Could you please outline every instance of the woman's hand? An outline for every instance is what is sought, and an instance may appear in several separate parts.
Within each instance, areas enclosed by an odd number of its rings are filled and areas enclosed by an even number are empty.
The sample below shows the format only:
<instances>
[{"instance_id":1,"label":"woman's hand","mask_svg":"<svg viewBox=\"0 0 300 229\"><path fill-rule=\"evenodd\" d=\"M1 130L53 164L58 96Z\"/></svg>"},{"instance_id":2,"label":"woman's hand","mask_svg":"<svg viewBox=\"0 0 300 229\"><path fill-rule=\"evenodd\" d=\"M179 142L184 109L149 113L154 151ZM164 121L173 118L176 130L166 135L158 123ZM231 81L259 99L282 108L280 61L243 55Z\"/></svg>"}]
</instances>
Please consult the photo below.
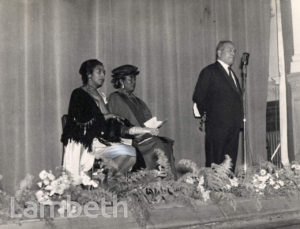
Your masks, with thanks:
<instances>
[{"instance_id":1,"label":"woman's hand","mask_svg":"<svg viewBox=\"0 0 300 229\"><path fill-rule=\"evenodd\" d=\"M136 127L131 127L129 130L129 134L132 135L138 135L149 134L155 136L157 136L159 134L159 130L156 128L139 127L134 126Z\"/></svg>"},{"instance_id":2,"label":"woman's hand","mask_svg":"<svg viewBox=\"0 0 300 229\"><path fill-rule=\"evenodd\" d=\"M144 128L146 132L154 136L157 136L159 134L159 130L156 128Z\"/></svg>"}]
</instances>

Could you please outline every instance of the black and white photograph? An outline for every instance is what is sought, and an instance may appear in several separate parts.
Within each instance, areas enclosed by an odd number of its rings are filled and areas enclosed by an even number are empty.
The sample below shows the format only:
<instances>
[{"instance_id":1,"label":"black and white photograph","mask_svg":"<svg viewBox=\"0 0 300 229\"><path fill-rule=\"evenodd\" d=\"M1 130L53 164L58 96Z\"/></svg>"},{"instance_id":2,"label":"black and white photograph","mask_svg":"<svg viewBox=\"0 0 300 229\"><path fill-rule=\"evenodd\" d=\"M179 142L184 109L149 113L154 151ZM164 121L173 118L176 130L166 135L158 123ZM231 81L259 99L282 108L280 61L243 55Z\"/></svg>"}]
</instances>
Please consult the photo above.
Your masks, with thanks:
<instances>
[{"instance_id":1,"label":"black and white photograph","mask_svg":"<svg viewBox=\"0 0 300 229\"><path fill-rule=\"evenodd\" d=\"M36 229L41 228L86 229L99 228L103 229L176 228L237 229L265 228L300 229L300 0L0 0L0 229Z\"/></svg>"}]
</instances>

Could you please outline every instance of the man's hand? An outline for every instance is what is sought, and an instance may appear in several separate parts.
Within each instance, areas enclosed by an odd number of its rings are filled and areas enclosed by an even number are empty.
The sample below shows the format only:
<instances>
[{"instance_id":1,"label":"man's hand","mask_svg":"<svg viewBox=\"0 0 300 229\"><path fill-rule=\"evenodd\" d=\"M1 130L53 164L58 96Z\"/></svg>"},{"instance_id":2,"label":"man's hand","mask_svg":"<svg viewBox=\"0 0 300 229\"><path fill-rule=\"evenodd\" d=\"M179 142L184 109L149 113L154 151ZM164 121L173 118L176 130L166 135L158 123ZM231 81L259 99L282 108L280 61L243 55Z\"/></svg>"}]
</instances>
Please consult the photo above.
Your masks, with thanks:
<instances>
[{"instance_id":1,"label":"man's hand","mask_svg":"<svg viewBox=\"0 0 300 229\"><path fill-rule=\"evenodd\" d=\"M200 121L200 122L199 125L200 123L199 130L202 131L200 132L205 131L205 126L206 118L206 114L205 112L203 116L201 116Z\"/></svg>"}]
</instances>

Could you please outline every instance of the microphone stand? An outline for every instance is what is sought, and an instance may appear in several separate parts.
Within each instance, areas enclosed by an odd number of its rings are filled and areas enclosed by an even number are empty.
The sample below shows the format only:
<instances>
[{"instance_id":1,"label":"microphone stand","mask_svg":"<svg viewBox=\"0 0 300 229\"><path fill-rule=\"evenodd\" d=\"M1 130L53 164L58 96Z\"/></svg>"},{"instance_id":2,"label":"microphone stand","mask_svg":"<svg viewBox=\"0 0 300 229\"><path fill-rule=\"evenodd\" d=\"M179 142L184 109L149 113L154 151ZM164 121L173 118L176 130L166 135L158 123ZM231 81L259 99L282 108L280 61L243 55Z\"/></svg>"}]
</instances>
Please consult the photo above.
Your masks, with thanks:
<instances>
[{"instance_id":1,"label":"microphone stand","mask_svg":"<svg viewBox=\"0 0 300 229\"><path fill-rule=\"evenodd\" d=\"M247 109L247 103L246 105L247 99L246 87L247 69L247 65L244 61L242 64L242 81L243 85L242 86L243 104L243 138L242 142L243 144L244 170L246 174L247 168L247 146L246 142L247 138L246 136L247 132L247 121L246 117Z\"/></svg>"}]
</instances>

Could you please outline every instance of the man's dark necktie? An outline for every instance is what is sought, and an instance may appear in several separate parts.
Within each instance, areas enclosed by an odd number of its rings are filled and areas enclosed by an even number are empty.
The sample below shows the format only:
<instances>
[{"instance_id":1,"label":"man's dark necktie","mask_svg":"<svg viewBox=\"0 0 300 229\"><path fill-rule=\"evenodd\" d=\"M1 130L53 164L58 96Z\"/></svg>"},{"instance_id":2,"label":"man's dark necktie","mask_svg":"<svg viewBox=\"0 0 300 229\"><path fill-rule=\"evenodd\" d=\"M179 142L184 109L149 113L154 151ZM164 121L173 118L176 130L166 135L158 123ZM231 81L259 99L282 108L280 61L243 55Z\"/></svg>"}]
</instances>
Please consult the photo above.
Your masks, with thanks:
<instances>
[{"instance_id":1,"label":"man's dark necktie","mask_svg":"<svg viewBox=\"0 0 300 229\"><path fill-rule=\"evenodd\" d=\"M231 72L232 71L229 65L228 70L229 76L231 79L231 81L232 79L234 83L237 88L237 83L234 77Z\"/></svg>"}]
</instances>

